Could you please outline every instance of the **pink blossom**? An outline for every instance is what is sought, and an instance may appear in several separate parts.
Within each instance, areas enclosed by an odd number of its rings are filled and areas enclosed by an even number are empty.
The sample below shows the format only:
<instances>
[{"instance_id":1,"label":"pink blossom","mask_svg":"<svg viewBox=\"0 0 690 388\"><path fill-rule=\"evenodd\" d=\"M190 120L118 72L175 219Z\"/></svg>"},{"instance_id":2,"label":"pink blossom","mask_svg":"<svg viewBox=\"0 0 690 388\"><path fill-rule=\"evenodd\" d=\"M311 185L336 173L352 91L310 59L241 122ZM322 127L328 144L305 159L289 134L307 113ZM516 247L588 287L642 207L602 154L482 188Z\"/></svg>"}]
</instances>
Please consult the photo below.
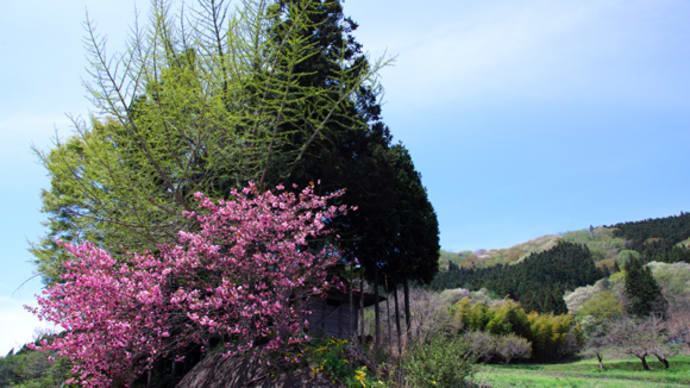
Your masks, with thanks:
<instances>
[{"instance_id":1,"label":"pink blossom","mask_svg":"<svg viewBox=\"0 0 690 388\"><path fill-rule=\"evenodd\" d=\"M326 206L329 200L342 194L343 190L324 196L314 195L314 185L308 186L297 195L285 191L282 185L277 185L278 195L268 191L261 194L252 182L246 188L231 191L232 200L215 202L201 193L193 194L199 205L199 210L183 214L199 223L198 232L180 231L177 245L160 247L161 254L140 253L118 260L91 243L79 245L62 244L73 258L64 262L62 281L47 287L37 299L39 308L26 307L41 319L57 323L65 329L65 334L54 338L52 342L42 341L37 349L56 352L72 361L75 378L68 380L89 387L109 386L116 380L131 383L131 378L151 369L156 360L171 357L180 362L185 357L181 352L191 343L204 344L213 336L242 339L225 343L225 356L253 350L256 340L267 344L263 351L276 351L286 344L297 344L309 339L305 334L308 323L305 317L310 314L306 300L316 294L324 294L328 268L338 260L333 248L315 252L306 248L310 236L317 237L330 233L324 222L348 211L347 207Z\"/></svg>"}]
</instances>

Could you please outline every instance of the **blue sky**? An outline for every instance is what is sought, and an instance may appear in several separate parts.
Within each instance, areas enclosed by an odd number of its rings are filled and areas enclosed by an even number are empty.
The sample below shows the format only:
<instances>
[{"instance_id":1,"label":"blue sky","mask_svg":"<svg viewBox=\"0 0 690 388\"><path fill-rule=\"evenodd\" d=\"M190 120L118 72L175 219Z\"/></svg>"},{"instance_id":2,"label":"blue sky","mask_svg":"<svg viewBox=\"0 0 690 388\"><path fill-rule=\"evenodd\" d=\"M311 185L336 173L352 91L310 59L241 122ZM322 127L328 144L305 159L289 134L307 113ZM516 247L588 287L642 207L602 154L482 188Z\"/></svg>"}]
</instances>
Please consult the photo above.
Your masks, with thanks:
<instances>
[{"instance_id":1,"label":"blue sky","mask_svg":"<svg viewBox=\"0 0 690 388\"><path fill-rule=\"evenodd\" d=\"M345 12L361 25L356 35L371 56L395 55L395 64L382 70L384 117L396 138L410 149L438 215L443 249L453 250L504 247L543 235L628 220L665 216L689 210L690 120L690 3L681 0L579 1L395 1L346 0ZM101 32L108 34L111 51L121 47L133 18L134 4L144 14L148 1L111 2L78 0L51 2L35 0L8 0L0 8L0 49L5 54L0 66L0 178L0 202L4 216L0 222L0 237L3 248L0 258L0 354L31 337L37 322L20 308L41 288L37 278L16 290L33 272L27 243L41 236L40 189L48 185L46 174L29 148L49 149L52 135L69 136L71 129L65 113L87 117L91 108L81 81L88 78L82 43L85 6Z\"/></svg>"}]
</instances>

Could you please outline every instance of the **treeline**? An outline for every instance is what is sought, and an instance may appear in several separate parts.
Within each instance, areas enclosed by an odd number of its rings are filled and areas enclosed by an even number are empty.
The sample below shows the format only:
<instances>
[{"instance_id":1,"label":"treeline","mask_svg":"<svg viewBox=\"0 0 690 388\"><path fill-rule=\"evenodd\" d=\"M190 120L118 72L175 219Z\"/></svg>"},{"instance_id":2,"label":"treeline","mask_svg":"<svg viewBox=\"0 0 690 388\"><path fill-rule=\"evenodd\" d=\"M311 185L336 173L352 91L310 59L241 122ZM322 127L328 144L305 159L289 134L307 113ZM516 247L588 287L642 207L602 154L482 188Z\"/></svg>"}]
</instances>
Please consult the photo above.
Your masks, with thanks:
<instances>
[{"instance_id":1,"label":"treeline","mask_svg":"<svg viewBox=\"0 0 690 388\"><path fill-rule=\"evenodd\" d=\"M499 297L505 296L518 301L527 311L550 312L558 314L567 313L567 308L563 299L564 291L593 283L607 274L597 268L590 252L586 246L561 241L558 245L544 252L534 253L518 264L506 265L502 264L485 268L459 268L451 264L449 271L438 273L430 286L437 290L462 287L472 290L486 288Z\"/></svg>"},{"instance_id":2,"label":"treeline","mask_svg":"<svg viewBox=\"0 0 690 388\"><path fill-rule=\"evenodd\" d=\"M690 213L681 212L680 215L640 221L620 223L613 226L615 236L628 239L628 248L639 252L646 261L658 261L671 263L676 262L690 262L690 249L676 245L690 237Z\"/></svg>"}]
</instances>

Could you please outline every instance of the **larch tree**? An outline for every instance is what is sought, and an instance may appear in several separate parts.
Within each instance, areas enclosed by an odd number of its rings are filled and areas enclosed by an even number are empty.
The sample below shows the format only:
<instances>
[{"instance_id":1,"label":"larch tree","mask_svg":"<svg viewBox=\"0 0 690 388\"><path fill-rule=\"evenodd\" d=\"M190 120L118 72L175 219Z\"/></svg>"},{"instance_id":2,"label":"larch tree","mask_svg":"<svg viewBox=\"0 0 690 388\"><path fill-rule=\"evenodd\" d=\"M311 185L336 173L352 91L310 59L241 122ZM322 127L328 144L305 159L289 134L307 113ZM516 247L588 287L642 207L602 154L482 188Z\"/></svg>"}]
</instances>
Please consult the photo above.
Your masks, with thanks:
<instances>
[{"instance_id":1,"label":"larch tree","mask_svg":"<svg viewBox=\"0 0 690 388\"><path fill-rule=\"evenodd\" d=\"M88 122L73 120L78 133L40 157L51 176L51 187L43 192L43 211L48 214L48 236L33 248L41 273L49 284L57 275L57 263L64 258L64 251L53 242L56 238L75 243L88 238L115 255L146 249L155 249L158 243L174 241L175 231L190 227L190 220L180 216L182 210L189 210L192 193L200 191L216 198L226 197L230 190L254 180L261 187L295 179L295 172L318 142L338 144L336 129L329 123L339 120L358 99L359 89L376 89L375 75L381 63L356 66L344 54L328 57L331 65L328 87L305 82L315 74L300 68L303 62L322 54L322 48L305 32L325 23L315 17L312 1L297 1L281 6L264 1L244 1L234 14L223 1L203 0L198 7L175 14L167 2L155 0L148 26L134 25L127 51L117 56L107 53L105 39L99 36L88 18L86 43L91 63L88 87L98 114ZM348 131L365 131L367 125L359 116L348 116ZM291 21L276 35L277 24L287 20ZM341 189L343 182L334 182Z\"/></svg>"}]
</instances>

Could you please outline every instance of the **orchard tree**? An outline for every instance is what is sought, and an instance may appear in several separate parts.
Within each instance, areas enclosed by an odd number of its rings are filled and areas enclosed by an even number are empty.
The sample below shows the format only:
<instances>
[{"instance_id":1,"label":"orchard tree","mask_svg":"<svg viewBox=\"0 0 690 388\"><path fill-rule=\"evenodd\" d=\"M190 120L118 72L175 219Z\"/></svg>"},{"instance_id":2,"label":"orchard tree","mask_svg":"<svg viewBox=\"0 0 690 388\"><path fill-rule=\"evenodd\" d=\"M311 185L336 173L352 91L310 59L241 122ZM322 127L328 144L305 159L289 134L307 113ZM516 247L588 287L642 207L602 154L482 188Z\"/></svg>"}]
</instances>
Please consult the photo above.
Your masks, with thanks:
<instances>
[{"instance_id":1,"label":"orchard tree","mask_svg":"<svg viewBox=\"0 0 690 388\"><path fill-rule=\"evenodd\" d=\"M667 329L664 321L657 316L649 316L643 319L637 318L626 317L619 320L612 325L609 335L609 343L622 347L623 351L627 354L632 355L640 359L644 370L650 370L645 357L655 355L665 368L669 368L668 358L676 354L678 348L669 342L666 333Z\"/></svg>"},{"instance_id":2,"label":"orchard tree","mask_svg":"<svg viewBox=\"0 0 690 388\"><path fill-rule=\"evenodd\" d=\"M334 249L314 247L312 241L325 237L329 230L326 224L336 216L347 212L347 206L334 207L326 202L343 194L341 190L323 197L315 195L313 186L308 186L297 195L278 186L275 193L261 192L251 183L240 192L232 191L232 200L216 202L200 193L194 195L199 202L199 210L183 214L201 225L198 232L180 231L177 245L160 247L160 253L136 253L125 263L121 263L104 250L90 243L77 246L60 242L73 257L63 262L61 281L47 287L38 299L39 307L30 309L41 318L59 325L66 331L49 341L43 340L37 348L44 351L54 351L72 361L74 378L67 381L91 387L119 384L128 385L162 358L172 357L177 361L183 360L189 343L208 344L212 338L220 342L226 356L253 351L266 359L270 352L278 352L309 339L306 334L309 300L323 294L330 286L327 270L338 260L339 255Z\"/></svg>"}]
</instances>

